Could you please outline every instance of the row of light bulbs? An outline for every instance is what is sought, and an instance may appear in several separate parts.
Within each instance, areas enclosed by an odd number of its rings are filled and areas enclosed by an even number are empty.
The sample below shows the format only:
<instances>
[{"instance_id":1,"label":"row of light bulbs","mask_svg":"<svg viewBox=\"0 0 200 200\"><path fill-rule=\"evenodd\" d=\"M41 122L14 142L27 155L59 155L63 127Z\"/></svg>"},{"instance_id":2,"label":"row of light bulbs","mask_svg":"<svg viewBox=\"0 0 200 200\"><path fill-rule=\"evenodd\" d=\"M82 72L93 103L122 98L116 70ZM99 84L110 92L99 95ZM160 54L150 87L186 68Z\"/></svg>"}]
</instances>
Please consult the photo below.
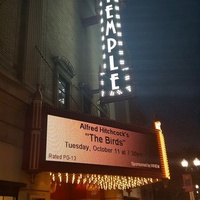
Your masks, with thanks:
<instances>
[{"instance_id":1,"label":"row of light bulbs","mask_svg":"<svg viewBox=\"0 0 200 200\"><path fill-rule=\"evenodd\" d=\"M119 90L115 91L110 91L109 94L111 96L115 96L116 94L119 95L123 94L123 91L122 90ZM129 92L133 91L132 90L132 87L129 85L128 85L124 88ZM101 92L101 96L104 97L106 93L103 89Z\"/></svg>"},{"instance_id":2,"label":"row of light bulbs","mask_svg":"<svg viewBox=\"0 0 200 200\"><path fill-rule=\"evenodd\" d=\"M141 186L148 184L149 184L160 181L159 179L148 178L140 177L123 176L109 175L89 174L78 174L72 173L74 174L64 173L52 173L51 171L50 175L51 179L52 182L56 182L60 184L64 183L63 182L67 183L76 184L84 184L88 189L90 188L94 188L99 190L101 189L106 190L110 190L115 189L124 190Z\"/></svg>"}]
</instances>

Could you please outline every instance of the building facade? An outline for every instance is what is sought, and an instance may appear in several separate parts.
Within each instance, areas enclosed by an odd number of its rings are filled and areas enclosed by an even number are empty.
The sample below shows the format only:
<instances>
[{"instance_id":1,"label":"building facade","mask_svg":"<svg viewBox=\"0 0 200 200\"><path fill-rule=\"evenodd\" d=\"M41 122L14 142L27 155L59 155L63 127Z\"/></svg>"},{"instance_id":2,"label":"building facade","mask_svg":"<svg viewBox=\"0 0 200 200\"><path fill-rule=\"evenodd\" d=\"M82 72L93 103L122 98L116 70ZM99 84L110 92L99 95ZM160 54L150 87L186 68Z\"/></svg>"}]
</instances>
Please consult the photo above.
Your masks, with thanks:
<instances>
[{"instance_id":1,"label":"building facade","mask_svg":"<svg viewBox=\"0 0 200 200\"><path fill-rule=\"evenodd\" d=\"M51 177L48 171L35 175L28 172L22 165L24 159L26 142L25 138L27 121L29 121L27 113L35 101L43 102L51 106L62 109L66 111L74 111L104 118L107 118L127 123L133 123L133 120L138 113L136 123L142 125L143 121L142 115L136 108L133 99L115 103L103 104L99 103L99 67L102 63L101 37L98 13L98 1L92 0L24 0L1 0L0 3L0 155L1 159L0 166L0 199L14 200L15 199L55 199L59 198L51 195L54 189L51 183ZM123 198L122 193L117 191L105 193L82 189L83 196L77 197L77 188L71 185L67 185L67 191L75 191L66 197L58 197L61 199L80 198L97 199L116 198ZM136 115L130 114L129 108L136 110ZM137 194L139 200L141 195Z\"/></svg>"}]
</instances>

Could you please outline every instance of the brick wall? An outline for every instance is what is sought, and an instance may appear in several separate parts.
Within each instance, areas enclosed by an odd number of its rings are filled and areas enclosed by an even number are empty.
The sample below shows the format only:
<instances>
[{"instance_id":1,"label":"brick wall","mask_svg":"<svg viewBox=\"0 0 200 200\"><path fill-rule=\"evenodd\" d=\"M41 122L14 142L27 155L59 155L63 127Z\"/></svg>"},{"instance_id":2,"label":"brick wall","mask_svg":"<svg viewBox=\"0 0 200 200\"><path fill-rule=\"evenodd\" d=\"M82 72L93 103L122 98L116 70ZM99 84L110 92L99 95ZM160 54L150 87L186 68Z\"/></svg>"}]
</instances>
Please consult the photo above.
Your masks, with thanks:
<instances>
[{"instance_id":1,"label":"brick wall","mask_svg":"<svg viewBox=\"0 0 200 200\"><path fill-rule=\"evenodd\" d=\"M22 57L23 53L24 37L25 26L24 22L25 18L21 16L25 13L26 7L26 0L22 1L23 0L4 0L6 1L1 1L0 8L0 62L0 67L18 77L20 77L22 72Z\"/></svg>"},{"instance_id":2,"label":"brick wall","mask_svg":"<svg viewBox=\"0 0 200 200\"><path fill-rule=\"evenodd\" d=\"M46 93L51 94L51 90L53 90L52 69L55 67L52 59L56 56L63 56L68 59L74 68L76 72L76 76L72 80L74 85L78 86L78 82L83 82L89 84L92 89L98 89L98 70L101 63L101 47L100 29L98 24L93 26L85 27L82 22L83 18L95 15L94 8L91 3L91 0L58 0L60 1L49 0L45 6L46 13L45 18L44 27L44 33L43 37L44 43L44 54L47 61L50 67L43 63L41 75L41 79L46 87ZM72 90L72 94L75 99L79 102L80 100L80 96L74 87Z\"/></svg>"}]
</instances>

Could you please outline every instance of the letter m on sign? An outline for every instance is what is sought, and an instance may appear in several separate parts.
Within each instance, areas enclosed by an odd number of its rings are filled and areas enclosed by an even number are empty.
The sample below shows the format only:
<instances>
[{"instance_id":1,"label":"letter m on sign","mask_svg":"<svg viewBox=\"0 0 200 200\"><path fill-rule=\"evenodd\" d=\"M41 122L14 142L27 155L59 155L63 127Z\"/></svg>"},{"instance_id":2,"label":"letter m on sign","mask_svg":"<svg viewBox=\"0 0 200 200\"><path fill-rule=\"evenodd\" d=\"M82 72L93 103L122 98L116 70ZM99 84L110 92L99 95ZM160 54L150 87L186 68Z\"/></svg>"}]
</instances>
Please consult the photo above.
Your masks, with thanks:
<instances>
[{"instance_id":1,"label":"letter m on sign","mask_svg":"<svg viewBox=\"0 0 200 200\"><path fill-rule=\"evenodd\" d=\"M183 185L185 189L185 192L192 192L193 190L193 186L191 174L183 174Z\"/></svg>"}]
</instances>

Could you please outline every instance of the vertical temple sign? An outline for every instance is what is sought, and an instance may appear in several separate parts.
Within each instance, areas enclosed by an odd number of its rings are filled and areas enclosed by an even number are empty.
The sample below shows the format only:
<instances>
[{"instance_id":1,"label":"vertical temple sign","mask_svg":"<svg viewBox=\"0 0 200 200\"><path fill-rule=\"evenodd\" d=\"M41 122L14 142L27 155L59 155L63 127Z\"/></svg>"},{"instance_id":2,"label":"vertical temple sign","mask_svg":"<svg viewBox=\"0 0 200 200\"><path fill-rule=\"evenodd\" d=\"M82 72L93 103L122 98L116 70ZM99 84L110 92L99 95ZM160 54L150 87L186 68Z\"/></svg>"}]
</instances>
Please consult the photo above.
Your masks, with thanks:
<instances>
[{"instance_id":1,"label":"vertical temple sign","mask_svg":"<svg viewBox=\"0 0 200 200\"><path fill-rule=\"evenodd\" d=\"M101 9L100 14L101 18L100 22L101 22L102 45L103 59L103 66L102 70L104 74L100 74L101 77L99 82L101 91L100 94L103 99L109 98L114 99L115 97L119 98L123 98L125 95L127 99L129 95L132 96L131 81L131 75L128 67L126 62L124 58L124 54L122 38L121 24L120 19L121 19L120 15L120 11L119 0L101 0L99 5Z\"/></svg>"}]
</instances>

